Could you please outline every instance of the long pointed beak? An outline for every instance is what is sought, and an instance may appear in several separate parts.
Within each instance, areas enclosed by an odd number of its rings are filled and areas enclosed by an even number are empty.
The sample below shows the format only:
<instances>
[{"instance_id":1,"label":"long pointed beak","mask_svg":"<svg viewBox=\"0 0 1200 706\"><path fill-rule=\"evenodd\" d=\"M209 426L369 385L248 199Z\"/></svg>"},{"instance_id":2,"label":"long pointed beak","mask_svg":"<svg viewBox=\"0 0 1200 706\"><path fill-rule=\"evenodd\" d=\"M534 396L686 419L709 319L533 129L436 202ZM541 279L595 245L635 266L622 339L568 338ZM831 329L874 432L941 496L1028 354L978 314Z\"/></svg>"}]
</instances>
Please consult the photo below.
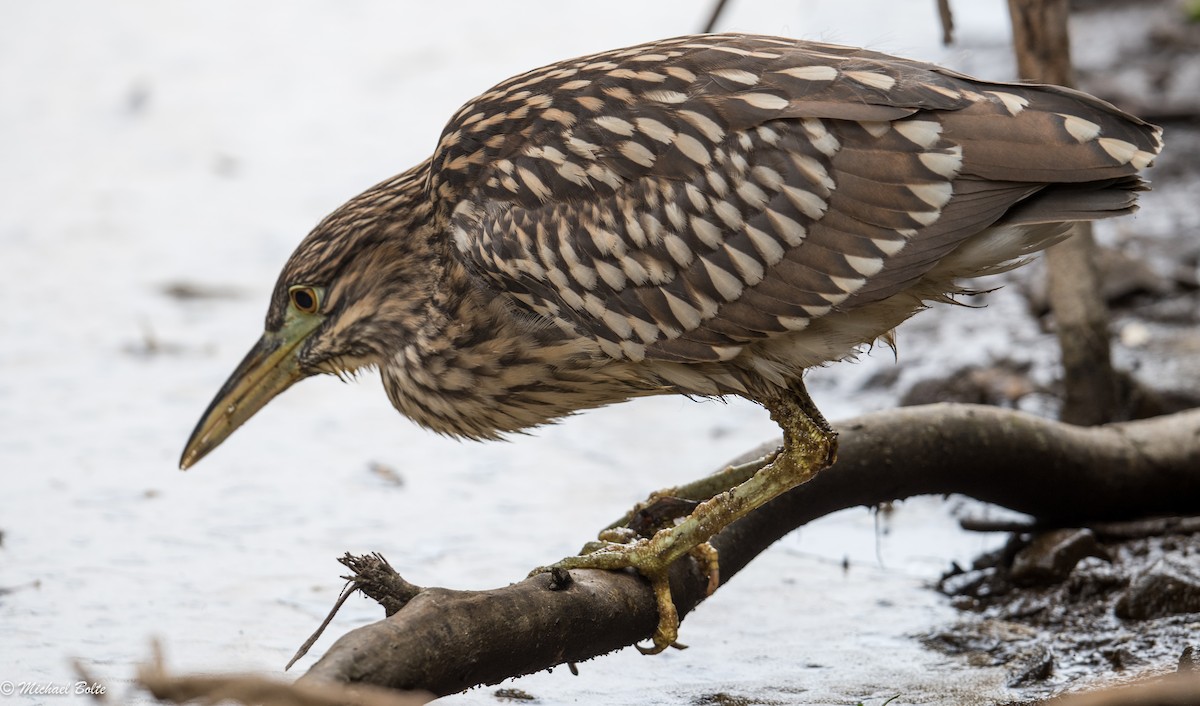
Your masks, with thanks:
<instances>
[{"instance_id":1,"label":"long pointed beak","mask_svg":"<svg viewBox=\"0 0 1200 706\"><path fill-rule=\"evenodd\" d=\"M214 398L198 423L187 443L180 459L180 468L186 470L218 446L241 425L248 420L272 399L309 374L302 372L299 365L298 354L300 345L320 321L301 321L280 331L265 333L244 358Z\"/></svg>"}]
</instances>

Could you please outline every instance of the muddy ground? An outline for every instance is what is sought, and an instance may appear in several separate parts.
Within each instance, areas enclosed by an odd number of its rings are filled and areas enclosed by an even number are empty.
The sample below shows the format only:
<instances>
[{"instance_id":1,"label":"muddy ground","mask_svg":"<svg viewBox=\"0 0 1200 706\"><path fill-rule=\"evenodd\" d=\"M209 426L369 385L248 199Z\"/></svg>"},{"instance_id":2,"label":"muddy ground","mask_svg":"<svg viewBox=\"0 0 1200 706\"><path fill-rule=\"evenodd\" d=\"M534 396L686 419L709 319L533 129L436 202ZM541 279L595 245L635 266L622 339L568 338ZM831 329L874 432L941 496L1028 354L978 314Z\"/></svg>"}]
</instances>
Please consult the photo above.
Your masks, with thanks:
<instances>
[{"instance_id":1,"label":"muddy ground","mask_svg":"<svg viewBox=\"0 0 1200 706\"><path fill-rule=\"evenodd\" d=\"M1168 522L1013 532L1005 548L979 557L971 567L953 566L936 586L963 614L959 624L924 635L925 645L976 666L1005 667L1015 704L1035 704L1057 693L1121 682L1147 675L1196 669L1200 638L1200 523L1196 518L1178 518ZM1128 374L1128 417L1137 418L1200 406L1200 233L1193 213L1200 198L1200 22L1184 2L1075 2L1074 47L1079 86L1165 127L1167 147L1151 174L1155 191L1145 197L1140 216L1101 234L1105 294L1112 308L1115 362ZM1006 358L912 385L902 400L910 404L938 401L978 402L1053 412L1060 394L1054 381L1039 380L1026 360ZM1032 314L1044 317L1046 305L1037 267L1017 273ZM1105 43L1078 41L1087 36L1117 37Z\"/></svg>"},{"instance_id":2,"label":"muddy ground","mask_svg":"<svg viewBox=\"0 0 1200 706\"><path fill-rule=\"evenodd\" d=\"M1195 522L1182 534L1152 523L1100 529L1070 528L1039 534L1016 533L1003 549L980 557L970 569L955 567L938 584L938 589L953 598L953 605L964 612L963 622L925 635L925 645L978 666L1004 666L1019 704L1030 704L1079 684L1091 685L1172 671L1194 669L1200 641L1200 539ZM1159 532L1169 533L1127 538L1122 535Z\"/></svg>"}]
</instances>

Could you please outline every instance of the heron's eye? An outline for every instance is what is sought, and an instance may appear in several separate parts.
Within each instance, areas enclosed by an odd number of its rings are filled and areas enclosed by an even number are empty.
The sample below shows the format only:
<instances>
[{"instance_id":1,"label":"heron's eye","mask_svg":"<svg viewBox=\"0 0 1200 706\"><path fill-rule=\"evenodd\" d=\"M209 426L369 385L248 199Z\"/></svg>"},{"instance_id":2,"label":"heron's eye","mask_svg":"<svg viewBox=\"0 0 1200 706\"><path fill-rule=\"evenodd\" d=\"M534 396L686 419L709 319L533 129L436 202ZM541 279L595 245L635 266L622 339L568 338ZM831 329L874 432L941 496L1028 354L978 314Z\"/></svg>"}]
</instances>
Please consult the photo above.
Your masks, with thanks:
<instances>
[{"instance_id":1,"label":"heron's eye","mask_svg":"<svg viewBox=\"0 0 1200 706\"><path fill-rule=\"evenodd\" d=\"M313 287L307 286L294 286L289 289L289 293L292 305L298 311L308 314L313 314L317 312L320 306L319 296L317 292Z\"/></svg>"}]
</instances>

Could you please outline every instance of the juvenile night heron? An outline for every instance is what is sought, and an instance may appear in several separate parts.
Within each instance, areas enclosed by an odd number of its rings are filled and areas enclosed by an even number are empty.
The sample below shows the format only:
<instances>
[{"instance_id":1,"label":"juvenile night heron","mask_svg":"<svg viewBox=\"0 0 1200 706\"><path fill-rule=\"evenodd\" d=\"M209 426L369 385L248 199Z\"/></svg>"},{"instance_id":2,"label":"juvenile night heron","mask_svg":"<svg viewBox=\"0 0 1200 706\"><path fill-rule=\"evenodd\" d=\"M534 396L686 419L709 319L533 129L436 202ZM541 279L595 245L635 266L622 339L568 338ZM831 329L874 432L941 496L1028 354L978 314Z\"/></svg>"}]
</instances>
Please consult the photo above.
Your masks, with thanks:
<instances>
[{"instance_id":1,"label":"juvenile night heron","mask_svg":"<svg viewBox=\"0 0 1200 706\"><path fill-rule=\"evenodd\" d=\"M1068 234L1067 223L1131 213L1143 183L1137 176L1162 148L1161 130L1092 97L1066 88L985 82L927 64L860 49L764 36L724 34L680 37L564 61L508 79L462 107L451 119L430 159L352 199L320 223L287 261L273 292L262 337L223 386L187 443L180 466L192 466L276 395L307 376L377 367L393 406L428 429L458 437L490 440L586 409L648 394L739 395L763 405L783 430L784 446L761 471L652 537L563 560L564 568L637 568L655 587L661 616L654 651L673 643L679 625L666 581L666 568L729 523L809 478L834 460L837 438L808 397L802 380L805 369L851 356L933 301L960 291L959 279L1004 271Z\"/></svg>"}]
</instances>

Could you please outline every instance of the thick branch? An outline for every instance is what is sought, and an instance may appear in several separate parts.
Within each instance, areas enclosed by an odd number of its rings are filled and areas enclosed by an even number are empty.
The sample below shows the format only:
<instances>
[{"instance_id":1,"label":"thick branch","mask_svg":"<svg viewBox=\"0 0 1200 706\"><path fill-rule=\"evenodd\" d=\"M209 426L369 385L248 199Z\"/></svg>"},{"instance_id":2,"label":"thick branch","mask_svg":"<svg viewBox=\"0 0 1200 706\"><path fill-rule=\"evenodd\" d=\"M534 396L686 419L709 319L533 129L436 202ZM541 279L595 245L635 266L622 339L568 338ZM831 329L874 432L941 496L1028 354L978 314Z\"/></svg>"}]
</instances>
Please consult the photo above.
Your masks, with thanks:
<instances>
[{"instance_id":1,"label":"thick branch","mask_svg":"<svg viewBox=\"0 0 1200 706\"><path fill-rule=\"evenodd\" d=\"M726 529L712 540L719 553L722 583L778 538L811 520L844 508L878 503L923 494L963 493L1056 523L1127 519L1146 515L1200 513L1200 410L1149 420L1091 428L1074 427L998 408L962 405L929 405L868 415L839 425L840 457L835 466ZM553 591L554 578L544 574L497 590L476 592L425 589L392 617L343 635L300 681L345 681L446 694L606 653L649 637L656 624L655 604L648 586L632 573L573 571L574 581ZM677 563L671 584L681 616L702 601L706 580L690 559Z\"/></svg>"}]
</instances>

